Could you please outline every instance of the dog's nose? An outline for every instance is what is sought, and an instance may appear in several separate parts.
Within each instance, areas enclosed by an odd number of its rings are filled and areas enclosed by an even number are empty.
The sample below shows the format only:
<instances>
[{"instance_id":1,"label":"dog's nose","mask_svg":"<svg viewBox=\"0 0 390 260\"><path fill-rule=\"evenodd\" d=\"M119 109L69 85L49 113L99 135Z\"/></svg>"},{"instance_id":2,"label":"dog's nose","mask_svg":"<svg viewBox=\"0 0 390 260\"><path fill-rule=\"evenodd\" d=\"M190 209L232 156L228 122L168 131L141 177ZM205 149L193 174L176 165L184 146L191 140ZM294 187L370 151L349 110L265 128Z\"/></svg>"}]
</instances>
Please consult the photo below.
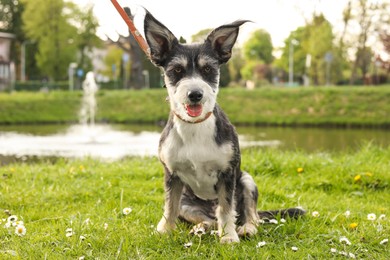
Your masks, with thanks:
<instances>
[{"instance_id":1,"label":"dog's nose","mask_svg":"<svg viewBox=\"0 0 390 260\"><path fill-rule=\"evenodd\" d=\"M192 90L188 92L187 95L190 101L194 102L198 102L202 99L203 95L203 91L201 90Z\"/></svg>"}]
</instances>

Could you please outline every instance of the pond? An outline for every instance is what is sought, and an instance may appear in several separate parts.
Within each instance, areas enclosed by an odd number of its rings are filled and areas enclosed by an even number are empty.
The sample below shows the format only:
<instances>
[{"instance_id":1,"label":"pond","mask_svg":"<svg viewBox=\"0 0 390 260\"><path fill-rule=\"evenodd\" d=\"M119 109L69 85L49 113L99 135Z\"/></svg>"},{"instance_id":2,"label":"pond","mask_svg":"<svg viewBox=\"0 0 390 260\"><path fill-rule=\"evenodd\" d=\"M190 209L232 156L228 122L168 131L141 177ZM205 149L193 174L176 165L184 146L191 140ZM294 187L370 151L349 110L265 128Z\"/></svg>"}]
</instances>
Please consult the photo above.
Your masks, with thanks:
<instances>
[{"instance_id":1,"label":"pond","mask_svg":"<svg viewBox=\"0 0 390 260\"><path fill-rule=\"evenodd\" d=\"M152 125L97 125L93 126L79 125L68 126L64 125L35 125L23 126L0 126L0 164L15 160L24 159L31 157L82 157L87 156L114 160L129 156L139 155L144 156L156 156L161 127ZM381 146L390 146L390 131L386 129L364 129L314 128L266 127L237 127L241 148L252 147L270 147L287 150L301 150L309 152L333 152L357 149L368 141Z\"/></svg>"}]
</instances>

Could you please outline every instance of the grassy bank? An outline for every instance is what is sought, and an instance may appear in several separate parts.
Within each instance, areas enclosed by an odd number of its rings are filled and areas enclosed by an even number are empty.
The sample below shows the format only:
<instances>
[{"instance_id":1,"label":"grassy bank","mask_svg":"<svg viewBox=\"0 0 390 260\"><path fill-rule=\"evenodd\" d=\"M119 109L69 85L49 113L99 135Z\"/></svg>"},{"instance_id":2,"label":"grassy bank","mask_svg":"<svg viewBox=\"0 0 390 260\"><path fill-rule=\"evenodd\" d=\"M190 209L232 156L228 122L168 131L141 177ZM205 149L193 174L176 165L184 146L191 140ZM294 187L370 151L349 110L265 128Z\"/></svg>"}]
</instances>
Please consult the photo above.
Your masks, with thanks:
<instances>
[{"instance_id":1,"label":"grassy bank","mask_svg":"<svg viewBox=\"0 0 390 260\"><path fill-rule=\"evenodd\" d=\"M163 203L163 169L156 158L131 158L118 162L103 162L95 160L61 160L54 162L18 163L0 167L0 259L77 259L83 256L87 259L277 259L329 259L341 257L345 254L361 259L388 259L389 243L385 242L390 232L389 210L390 192L390 150L368 145L356 152L344 154L307 154L299 152L284 152L276 150L244 150L243 155L243 168L253 175L260 192L259 208L270 209L300 205L308 210L307 216L301 219L293 220L260 226L258 235L235 245L219 245L219 239L214 235L192 236L188 234L190 227L180 223L178 230L166 237L154 233L154 228L161 216ZM15 232L15 227L6 227L7 213L16 215L23 222L27 232L19 237ZM127 206L133 210L125 216L122 211ZM261 247L257 245L263 240L266 244ZM192 246L187 248L183 245L191 242Z\"/></svg>"},{"instance_id":2,"label":"grassy bank","mask_svg":"<svg viewBox=\"0 0 390 260\"><path fill-rule=\"evenodd\" d=\"M218 102L228 115L233 123L237 124L264 125L300 125L323 126L357 126L390 127L390 86L382 87L343 87L277 88L264 88L252 90L233 88L221 90ZM0 124L31 123L54 123L77 122L81 98L81 92L70 93L66 92L34 93L21 92L12 94L0 93ZM169 109L168 103L165 102L166 90L159 89L157 90L131 91L101 91L97 93L98 103L97 121L115 123L155 123L166 120Z\"/></svg>"}]
</instances>

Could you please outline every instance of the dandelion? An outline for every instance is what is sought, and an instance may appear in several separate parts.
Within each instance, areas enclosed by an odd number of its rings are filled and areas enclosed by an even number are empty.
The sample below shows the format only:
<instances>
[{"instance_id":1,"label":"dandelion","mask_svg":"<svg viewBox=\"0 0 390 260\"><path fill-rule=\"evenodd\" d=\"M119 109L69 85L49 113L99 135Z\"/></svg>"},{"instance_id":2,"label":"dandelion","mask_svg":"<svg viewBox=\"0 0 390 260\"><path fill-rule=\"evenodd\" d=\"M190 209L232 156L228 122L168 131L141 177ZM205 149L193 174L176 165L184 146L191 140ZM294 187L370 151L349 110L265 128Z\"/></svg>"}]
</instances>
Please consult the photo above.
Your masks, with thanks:
<instances>
[{"instance_id":1,"label":"dandelion","mask_svg":"<svg viewBox=\"0 0 390 260\"><path fill-rule=\"evenodd\" d=\"M361 179L361 175L359 174L360 175L356 175L354 178L354 182L359 182Z\"/></svg>"},{"instance_id":2,"label":"dandelion","mask_svg":"<svg viewBox=\"0 0 390 260\"><path fill-rule=\"evenodd\" d=\"M298 252L298 247L293 246L292 248L291 246L292 251L296 252L297 250Z\"/></svg>"},{"instance_id":3,"label":"dandelion","mask_svg":"<svg viewBox=\"0 0 390 260\"><path fill-rule=\"evenodd\" d=\"M304 170L302 167L298 167L300 168L297 168L297 173L301 173L305 171Z\"/></svg>"},{"instance_id":4,"label":"dandelion","mask_svg":"<svg viewBox=\"0 0 390 260\"><path fill-rule=\"evenodd\" d=\"M313 217L319 217L320 215L321 214L317 211L313 211L312 214Z\"/></svg>"},{"instance_id":5,"label":"dandelion","mask_svg":"<svg viewBox=\"0 0 390 260\"><path fill-rule=\"evenodd\" d=\"M348 218L349 216L350 218L350 214L351 214L349 210L347 210L344 214L344 216Z\"/></svg>"},{"instance_id":6,"label":"dandelion","mask_svg":"<svg viewBox=\"0 0 390 260\"><path fill-rule=\"evenodd\" d=\"M260 241L262 242L258 242L258 245L257 243L256 248L260 248L266 245L267 243L264 241Z\"/></svg>"},{"instance_id":7,"label":"dandelion","mask_svg":"<svg viewBox=\"0 0 390 260\"><path fill-rule=\"evenodd\" d=\"M187 242L189 243L185 243L184 246L185 248L189 248L194 244L191 242Z\"/></svg>"},{"instance_id":8,"label":"dandelion","mask_svg":"<svg viewBox=\"0 0 390 260\"><path fill-rule=\"evenodd\" d=\"M358 223L354 223L356 222L352 223L349 225L349 228L354 229L358 226Z\"/></svg>"},{"instance_id":9,"label":"dandelion","mask_svg":"<svg viewBox=\"0 0 390 260\"><path fill-rule=\"evenodd\" d=\"M381 240L379 244L382 245L384 245L388 243L388 239L386 238L387 239L383 239L382 242Z\"/></svg>"},{"instance_id":10,"label":"dandelion","mask_svg":"<svg viewBox=\"0 0 390 260\"><path fill-rule=\"evenodd\" d=\"M367 172L366 171L365 176L372 177L373 175L374 174L370 172Z\"/></svg>"},{"instance_id":11,"label":"dandelion","mask_svg":"<svg viewBox=\"0 0 390 260\"><path fill-rule=\"evenodd\" d=\"M367 219L371 221L377 220L376 219L376 214L375 213L371 213L367 215Z\"/></svg>"},{"instance_id":12,"label":"dandelion","mask_svg":"<svg viewBox=\"0 0 390 260\"><path fill-rule=\"evenodd\" d=\"M25 235L27 231L24 225L17 225L15 229L15 234L19 236L23 236Z\"/></svg>"},{"instance_id":13,"label":"dandelion","mask_svg":"<svg viewBox=\"0 0 390 260\"><path fill-rule=\"evenodd\" d=\"M123 209L123 214L126 215L130 214L132 212L132 208L128 207L127 207Z\"/></svg>"},{"instance_id":14,"label":"dandelion","mask_svg":"<svg viewBox=\"0 0 390 260\"><path fill-rule=\"evenodd\" d=\"M347 239L344 235L343 237L340 237L339 242L341 243L345 243L347 245L351 245L351 243L348 239L348 237Z\"/></svg>"},{"instance_id":15,"label":"dandelion","mask_svg":"<svg viewBox=\"0 0 390 260\"><path fill-rule=\"evenodd\" d=\"M274 219L272 219L268 221L270 222L268 223L274 224L278 224L278 220Z\"/></svg>"}]
</instances>

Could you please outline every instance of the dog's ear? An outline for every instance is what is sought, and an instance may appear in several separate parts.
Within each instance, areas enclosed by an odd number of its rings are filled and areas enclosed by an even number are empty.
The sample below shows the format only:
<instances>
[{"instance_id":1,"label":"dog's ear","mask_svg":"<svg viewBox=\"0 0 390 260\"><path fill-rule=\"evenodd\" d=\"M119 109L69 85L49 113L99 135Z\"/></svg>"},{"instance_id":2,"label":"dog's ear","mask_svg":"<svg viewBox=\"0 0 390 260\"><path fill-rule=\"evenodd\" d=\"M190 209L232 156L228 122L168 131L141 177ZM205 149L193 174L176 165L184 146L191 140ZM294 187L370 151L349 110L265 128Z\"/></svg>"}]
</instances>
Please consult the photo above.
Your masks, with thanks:
<instances>
[{"instance_id":1,"label":"dog's ear","mask_svg":"<svg viewBox=\"0 0 390 260\"><path fill-rule=\"evenodd\" d=\"M239 30L239 26L250 21L246 20L239 20L232 23L221 26L215 29L207 36L206 41L210 43L213 49L217 55L219 60L221 64L225 63L229 60L231 56L231 52L234 45L238 36Z\"/></svg>"},{"instance_id":2,"label":"dog's ear","mask_svg":"<svg viewBox=\"0 0 390 260\"><path fill-rule=\"evenodd\" d=\"M168 55L172 49L175 44L178 44L178 40L168 28L167 28L160 22L156 19L145 9L146 13L144 23L145 37L150 49L150 60L158 66L163 66L164 63Z\"/></svg>"}]
</instances>

